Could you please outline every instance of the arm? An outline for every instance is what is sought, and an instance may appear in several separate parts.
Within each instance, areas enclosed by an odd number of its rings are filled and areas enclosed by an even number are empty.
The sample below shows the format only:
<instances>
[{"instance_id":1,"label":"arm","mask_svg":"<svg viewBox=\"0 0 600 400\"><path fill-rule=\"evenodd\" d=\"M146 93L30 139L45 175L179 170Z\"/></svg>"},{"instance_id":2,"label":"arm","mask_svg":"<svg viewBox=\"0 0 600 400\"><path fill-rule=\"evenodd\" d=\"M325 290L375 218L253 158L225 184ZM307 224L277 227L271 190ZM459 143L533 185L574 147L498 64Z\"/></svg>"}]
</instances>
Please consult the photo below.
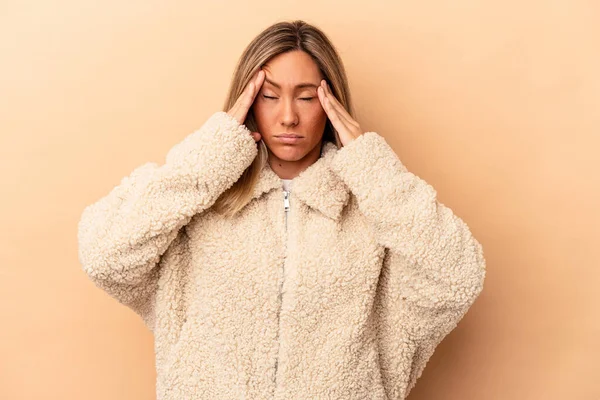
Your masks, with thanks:
<instances>
[{"instance_id":1,"label":"arm","mask_svg":"<svg viewBox=\"0 0 600 400\"><path fill-rule=\"evenodd\" d=\"M212 115L201 128L189 135L167 153L165 165L148 162L136 168L106 195L84 209L78 224L78 255L84 271L97 286L140 315L152 330L154 322L154 299L158 277L158 265L161 257L176 237L180 228L187 224L194 215L208 209L226 189L232 186L254 159L258 151L249 130L225 112L220 111Z\"/></svg>"},{"instance_id":2,"label":"arm","mask_svg":"<svg viewBox=\"0 0 600 400\"><path fill-rule=\"evenodd\" d=\"M407 340L414 349L408 391L413 387L437 345L454 328L483 289L486 266L481 244L474 238L465 222L437 200L436 190L422 179L407 170L383 137L374 132L366 132L339 150L332 162L332 168L344 181L356 197L359 208L374 226L378 242L386 248L382 273L385 277L382 285L385 322L382 329L392 329L392 335L399 341Z\"/></svg>"}]
</instances>

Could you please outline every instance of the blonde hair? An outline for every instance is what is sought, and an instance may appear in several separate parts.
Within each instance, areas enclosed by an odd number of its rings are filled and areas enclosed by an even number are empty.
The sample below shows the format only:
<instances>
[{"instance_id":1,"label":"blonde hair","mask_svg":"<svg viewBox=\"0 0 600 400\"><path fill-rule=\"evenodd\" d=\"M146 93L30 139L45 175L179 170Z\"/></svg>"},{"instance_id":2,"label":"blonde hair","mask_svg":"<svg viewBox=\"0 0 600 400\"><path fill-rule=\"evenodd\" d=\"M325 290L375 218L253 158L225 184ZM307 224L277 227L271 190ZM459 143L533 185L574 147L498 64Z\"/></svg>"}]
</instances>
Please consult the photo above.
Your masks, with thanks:
<instances>
[{"instance_id":1,"label":"blonde hair","mask_svg":"<svg viewBox=\"0 0 600 400\"><path fill-rule=\"evenodd\" d=\"M325 34L318 28L302 20L294 20L275 23L261 32L251 41L243 52L234 71L232 79L226 99L223 106L223 111L228 111L235 103L255 73L273 57L286 52L297 50L303 51L310 55L317 65L334 95L350 115L354 117L355 113L352 105L348 82L343 63L334 46ZM254 186L258 180L261 170L268 161L268 150L265 143L261 139L258 143L258 155L237 181L219 197L213 206L213 210L228 217L232 216L245 206L251 199ZM323 142L334 142L339 150L342 146L338 135L328 118L323 135ZM251 108L243 124L251 131L258 131Z\"/></svg>"}]
</instances>

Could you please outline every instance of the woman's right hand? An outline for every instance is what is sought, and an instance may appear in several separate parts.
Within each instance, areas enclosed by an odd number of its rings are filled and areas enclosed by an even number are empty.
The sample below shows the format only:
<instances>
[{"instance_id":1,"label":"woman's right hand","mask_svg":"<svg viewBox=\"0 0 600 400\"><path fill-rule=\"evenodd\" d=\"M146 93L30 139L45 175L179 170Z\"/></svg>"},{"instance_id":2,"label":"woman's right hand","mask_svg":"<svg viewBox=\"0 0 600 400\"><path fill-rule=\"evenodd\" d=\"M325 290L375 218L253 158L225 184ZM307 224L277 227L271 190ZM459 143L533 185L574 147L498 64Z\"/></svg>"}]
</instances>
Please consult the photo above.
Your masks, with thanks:
<instances>
[{"instance_id":1,"label":"woman's right hand","mask_svg":"<svg viewBox=\"0 0 600 400\"><path fill-rule=\"evenodd\" d=\"M265 73L263 70L259 70L250 81L233 106L227 113L228 114L236 119L241 124L243 124L246 118L248 112L253 103L256 96L263 84ZM261 136L259 132L252 132L252 136L256 142L261 141Z\"/></svg>"}]
</instances>

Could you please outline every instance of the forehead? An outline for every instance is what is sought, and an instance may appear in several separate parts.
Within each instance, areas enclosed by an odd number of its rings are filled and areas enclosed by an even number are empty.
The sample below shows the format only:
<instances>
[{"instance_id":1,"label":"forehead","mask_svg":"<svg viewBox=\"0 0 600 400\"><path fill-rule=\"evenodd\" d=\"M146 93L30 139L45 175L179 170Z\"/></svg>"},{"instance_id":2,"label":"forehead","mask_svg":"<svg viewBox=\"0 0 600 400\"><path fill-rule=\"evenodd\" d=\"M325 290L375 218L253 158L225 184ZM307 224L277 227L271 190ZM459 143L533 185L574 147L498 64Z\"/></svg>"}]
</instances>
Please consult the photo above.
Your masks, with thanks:
<instances>
[{"instance_id":1,"label":"forehead","mask_svg":"<svg viewBox=\"0 0 600 400\"><path fill-rule=\"evenodd\" d=\"M322 75L318 67L309 54L298 50L277 55L264 64L262 68L265 72L265 85L293 89L295 88L319 86Z\"/></svg>"}]
</instances>

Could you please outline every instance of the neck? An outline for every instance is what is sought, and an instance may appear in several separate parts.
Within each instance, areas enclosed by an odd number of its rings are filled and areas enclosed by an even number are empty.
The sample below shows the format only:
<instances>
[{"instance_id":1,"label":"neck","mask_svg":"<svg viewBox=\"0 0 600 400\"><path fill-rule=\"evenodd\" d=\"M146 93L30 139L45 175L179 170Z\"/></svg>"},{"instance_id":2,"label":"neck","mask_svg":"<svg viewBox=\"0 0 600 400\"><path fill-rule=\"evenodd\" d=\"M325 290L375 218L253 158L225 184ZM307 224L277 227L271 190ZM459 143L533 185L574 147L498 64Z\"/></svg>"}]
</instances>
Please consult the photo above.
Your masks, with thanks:
<instances>
[{"instance_id":1,"label":"neck","mask_svg":"<svg viewBox=\"0 0 600 400\"><path fill-rule=\"evenodd\" d=\"M292 179L299 175L303 171L319 159L321 155L321 149L323 142L321 141L308 153L301 159L296 161L291 161L280 159L269 150L269 157L268 161L272 170L282 179Z\"/></svg>"}]
</instances>

